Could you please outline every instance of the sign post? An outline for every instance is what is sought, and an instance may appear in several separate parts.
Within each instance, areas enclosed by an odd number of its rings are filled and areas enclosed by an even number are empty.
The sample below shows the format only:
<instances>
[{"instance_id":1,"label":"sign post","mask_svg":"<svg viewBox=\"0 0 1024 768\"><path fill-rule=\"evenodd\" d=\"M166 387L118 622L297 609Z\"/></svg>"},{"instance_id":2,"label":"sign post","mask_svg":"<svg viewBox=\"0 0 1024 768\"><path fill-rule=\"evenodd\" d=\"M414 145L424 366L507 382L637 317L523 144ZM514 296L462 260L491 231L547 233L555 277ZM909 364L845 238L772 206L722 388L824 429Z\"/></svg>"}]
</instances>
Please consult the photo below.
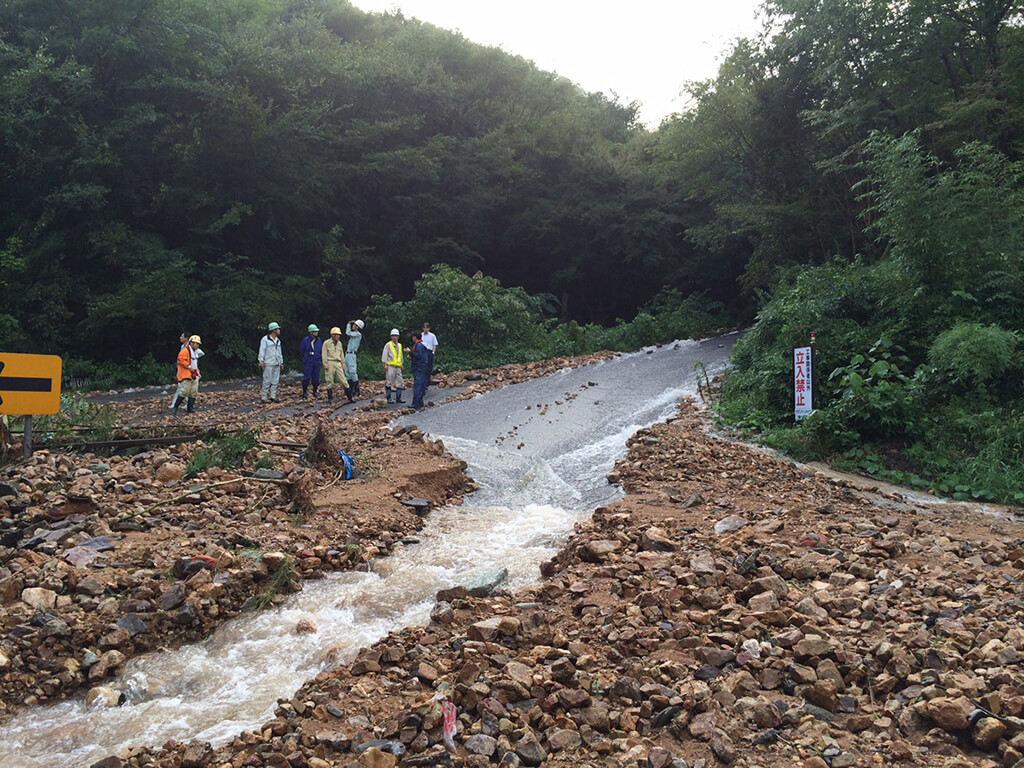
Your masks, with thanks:
<instances>
[{"instance_id":1,"label":"sign post","mask_svg":"<svg viewBox=\"0 0 1024 768\"><path fill-rule=\"evenodd\" d=\"M811 345L802 347L795 347L793 351L794 371L794 418L798 421L809 415L813 409L814 357L815 334L811 333Z\"/></svg>"},{"instance_id":2,"label":"sign post","mask_svg":"<svg viewBox=\"0 0 1024 768\"><path fill-rule=\"evenodd\" d=\"M60 409L62 361L59 356L0 353L0 414L25 416L25 424L23 446L26 459L32 454L32 415L55 415Z\"/></svg>"}]
</instances>

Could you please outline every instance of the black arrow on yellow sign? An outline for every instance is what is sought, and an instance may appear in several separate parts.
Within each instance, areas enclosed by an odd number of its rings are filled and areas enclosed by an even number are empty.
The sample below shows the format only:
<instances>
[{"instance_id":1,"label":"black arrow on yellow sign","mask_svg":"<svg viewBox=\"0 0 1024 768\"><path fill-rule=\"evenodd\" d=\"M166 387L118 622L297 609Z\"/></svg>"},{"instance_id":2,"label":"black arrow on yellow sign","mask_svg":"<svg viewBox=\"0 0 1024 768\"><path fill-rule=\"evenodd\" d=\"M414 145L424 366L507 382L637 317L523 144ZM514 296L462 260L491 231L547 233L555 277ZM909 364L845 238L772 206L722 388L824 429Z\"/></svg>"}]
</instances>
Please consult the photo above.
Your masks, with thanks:
<instances>
[{"instance_id":1,"label":"black arrow on yellow sign","mask_svg":"<svg viewBox=\"0 0 1024 768\"><path fill-rule=\"evenodd\" d=\"M53 380L49 378L25 377L20 377L4 376L0 375L0 405L3 404L2 392L52 392ZM0 374L3 371L5 364L0 361Z\"/></svg>"}]
</instances>

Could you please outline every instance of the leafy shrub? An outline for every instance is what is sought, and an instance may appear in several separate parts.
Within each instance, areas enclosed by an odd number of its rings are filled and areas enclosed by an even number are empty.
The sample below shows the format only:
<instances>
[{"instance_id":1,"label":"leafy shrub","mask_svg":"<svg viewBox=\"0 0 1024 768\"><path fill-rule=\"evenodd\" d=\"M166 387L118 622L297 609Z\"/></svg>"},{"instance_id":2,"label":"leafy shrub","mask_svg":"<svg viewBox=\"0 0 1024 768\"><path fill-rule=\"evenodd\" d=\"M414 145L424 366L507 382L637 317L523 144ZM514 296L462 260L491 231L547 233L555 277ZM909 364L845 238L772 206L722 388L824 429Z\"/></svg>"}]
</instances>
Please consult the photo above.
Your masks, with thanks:
<instances>
[{"instance_id":1,"label":"leafy shrub","mask_svg":"<svg viewBox=\"0 0 1024 768\"><path fill-rule=\"evenodd\" d=\"M950 375L954 384L958 384L967 391L986 393L990 382L994 382L1004 375L1012 362L1018 339L1013 333L995 325L986 326L975 322L960 322L938 336L929 349L928 358L932 365Z\"/></svg>"}]
</instances>

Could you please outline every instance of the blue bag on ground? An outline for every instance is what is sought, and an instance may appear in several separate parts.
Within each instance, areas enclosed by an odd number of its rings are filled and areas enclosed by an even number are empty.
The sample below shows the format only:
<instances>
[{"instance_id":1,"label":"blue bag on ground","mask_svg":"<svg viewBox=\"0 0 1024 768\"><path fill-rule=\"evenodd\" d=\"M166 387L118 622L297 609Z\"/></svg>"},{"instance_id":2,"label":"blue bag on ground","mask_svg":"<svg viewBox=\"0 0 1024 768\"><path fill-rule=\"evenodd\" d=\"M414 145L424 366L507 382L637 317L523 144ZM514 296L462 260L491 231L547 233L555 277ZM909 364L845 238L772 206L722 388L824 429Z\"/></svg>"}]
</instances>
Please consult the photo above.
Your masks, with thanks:
<instances>
[{"instance_id":1,"label":"blue bag on ground","mask_svg":"<svg viewBox=\"0 0 1024 768\"><path fill-rule=\"evenodd\" d=\"M345 452L341 449L338 449L338 454L341 458L345 466L345 474L344 479L349 480L352 478L354 465L353 459Z\"/></svg>"}]
</instances>

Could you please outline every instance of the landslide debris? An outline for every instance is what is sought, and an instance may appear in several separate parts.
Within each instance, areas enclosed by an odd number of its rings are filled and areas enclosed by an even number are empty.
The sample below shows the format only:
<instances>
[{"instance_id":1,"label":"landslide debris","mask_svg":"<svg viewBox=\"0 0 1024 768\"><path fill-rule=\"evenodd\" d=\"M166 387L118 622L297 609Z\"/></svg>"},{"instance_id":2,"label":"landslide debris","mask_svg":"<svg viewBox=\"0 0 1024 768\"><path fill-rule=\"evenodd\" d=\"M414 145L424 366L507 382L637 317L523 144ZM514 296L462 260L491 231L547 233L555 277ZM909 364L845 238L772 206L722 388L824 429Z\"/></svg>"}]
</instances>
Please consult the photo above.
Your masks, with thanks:
<instances>
[{"instance_id":1,"label":"landslide debris","mask_svg":"<svg viewBox=\"0 0 1024 768\"><path fill-rule=\"evenodd\" d=\"M1024 753L1024 691L1019 663L1024 645L1020 593L1024 553L1017 523L950 505L928 505L862 492L844 483L707 434L704 416L685 405L677 419L637 432L611 476L627 490L625 499L596 511L544 568L545 580L524 592L479 598L450 591L436 604L430 625L393 632L349 663L322 673L279 703L274 719L195 761L202 744L167 744L159 749L124 750L117 765L423 766L428 765L584 765L653 768L703 766L1014 766ZM458 708L452 745L444 745L444 701Z\"/></svg>"}]
</instances>

